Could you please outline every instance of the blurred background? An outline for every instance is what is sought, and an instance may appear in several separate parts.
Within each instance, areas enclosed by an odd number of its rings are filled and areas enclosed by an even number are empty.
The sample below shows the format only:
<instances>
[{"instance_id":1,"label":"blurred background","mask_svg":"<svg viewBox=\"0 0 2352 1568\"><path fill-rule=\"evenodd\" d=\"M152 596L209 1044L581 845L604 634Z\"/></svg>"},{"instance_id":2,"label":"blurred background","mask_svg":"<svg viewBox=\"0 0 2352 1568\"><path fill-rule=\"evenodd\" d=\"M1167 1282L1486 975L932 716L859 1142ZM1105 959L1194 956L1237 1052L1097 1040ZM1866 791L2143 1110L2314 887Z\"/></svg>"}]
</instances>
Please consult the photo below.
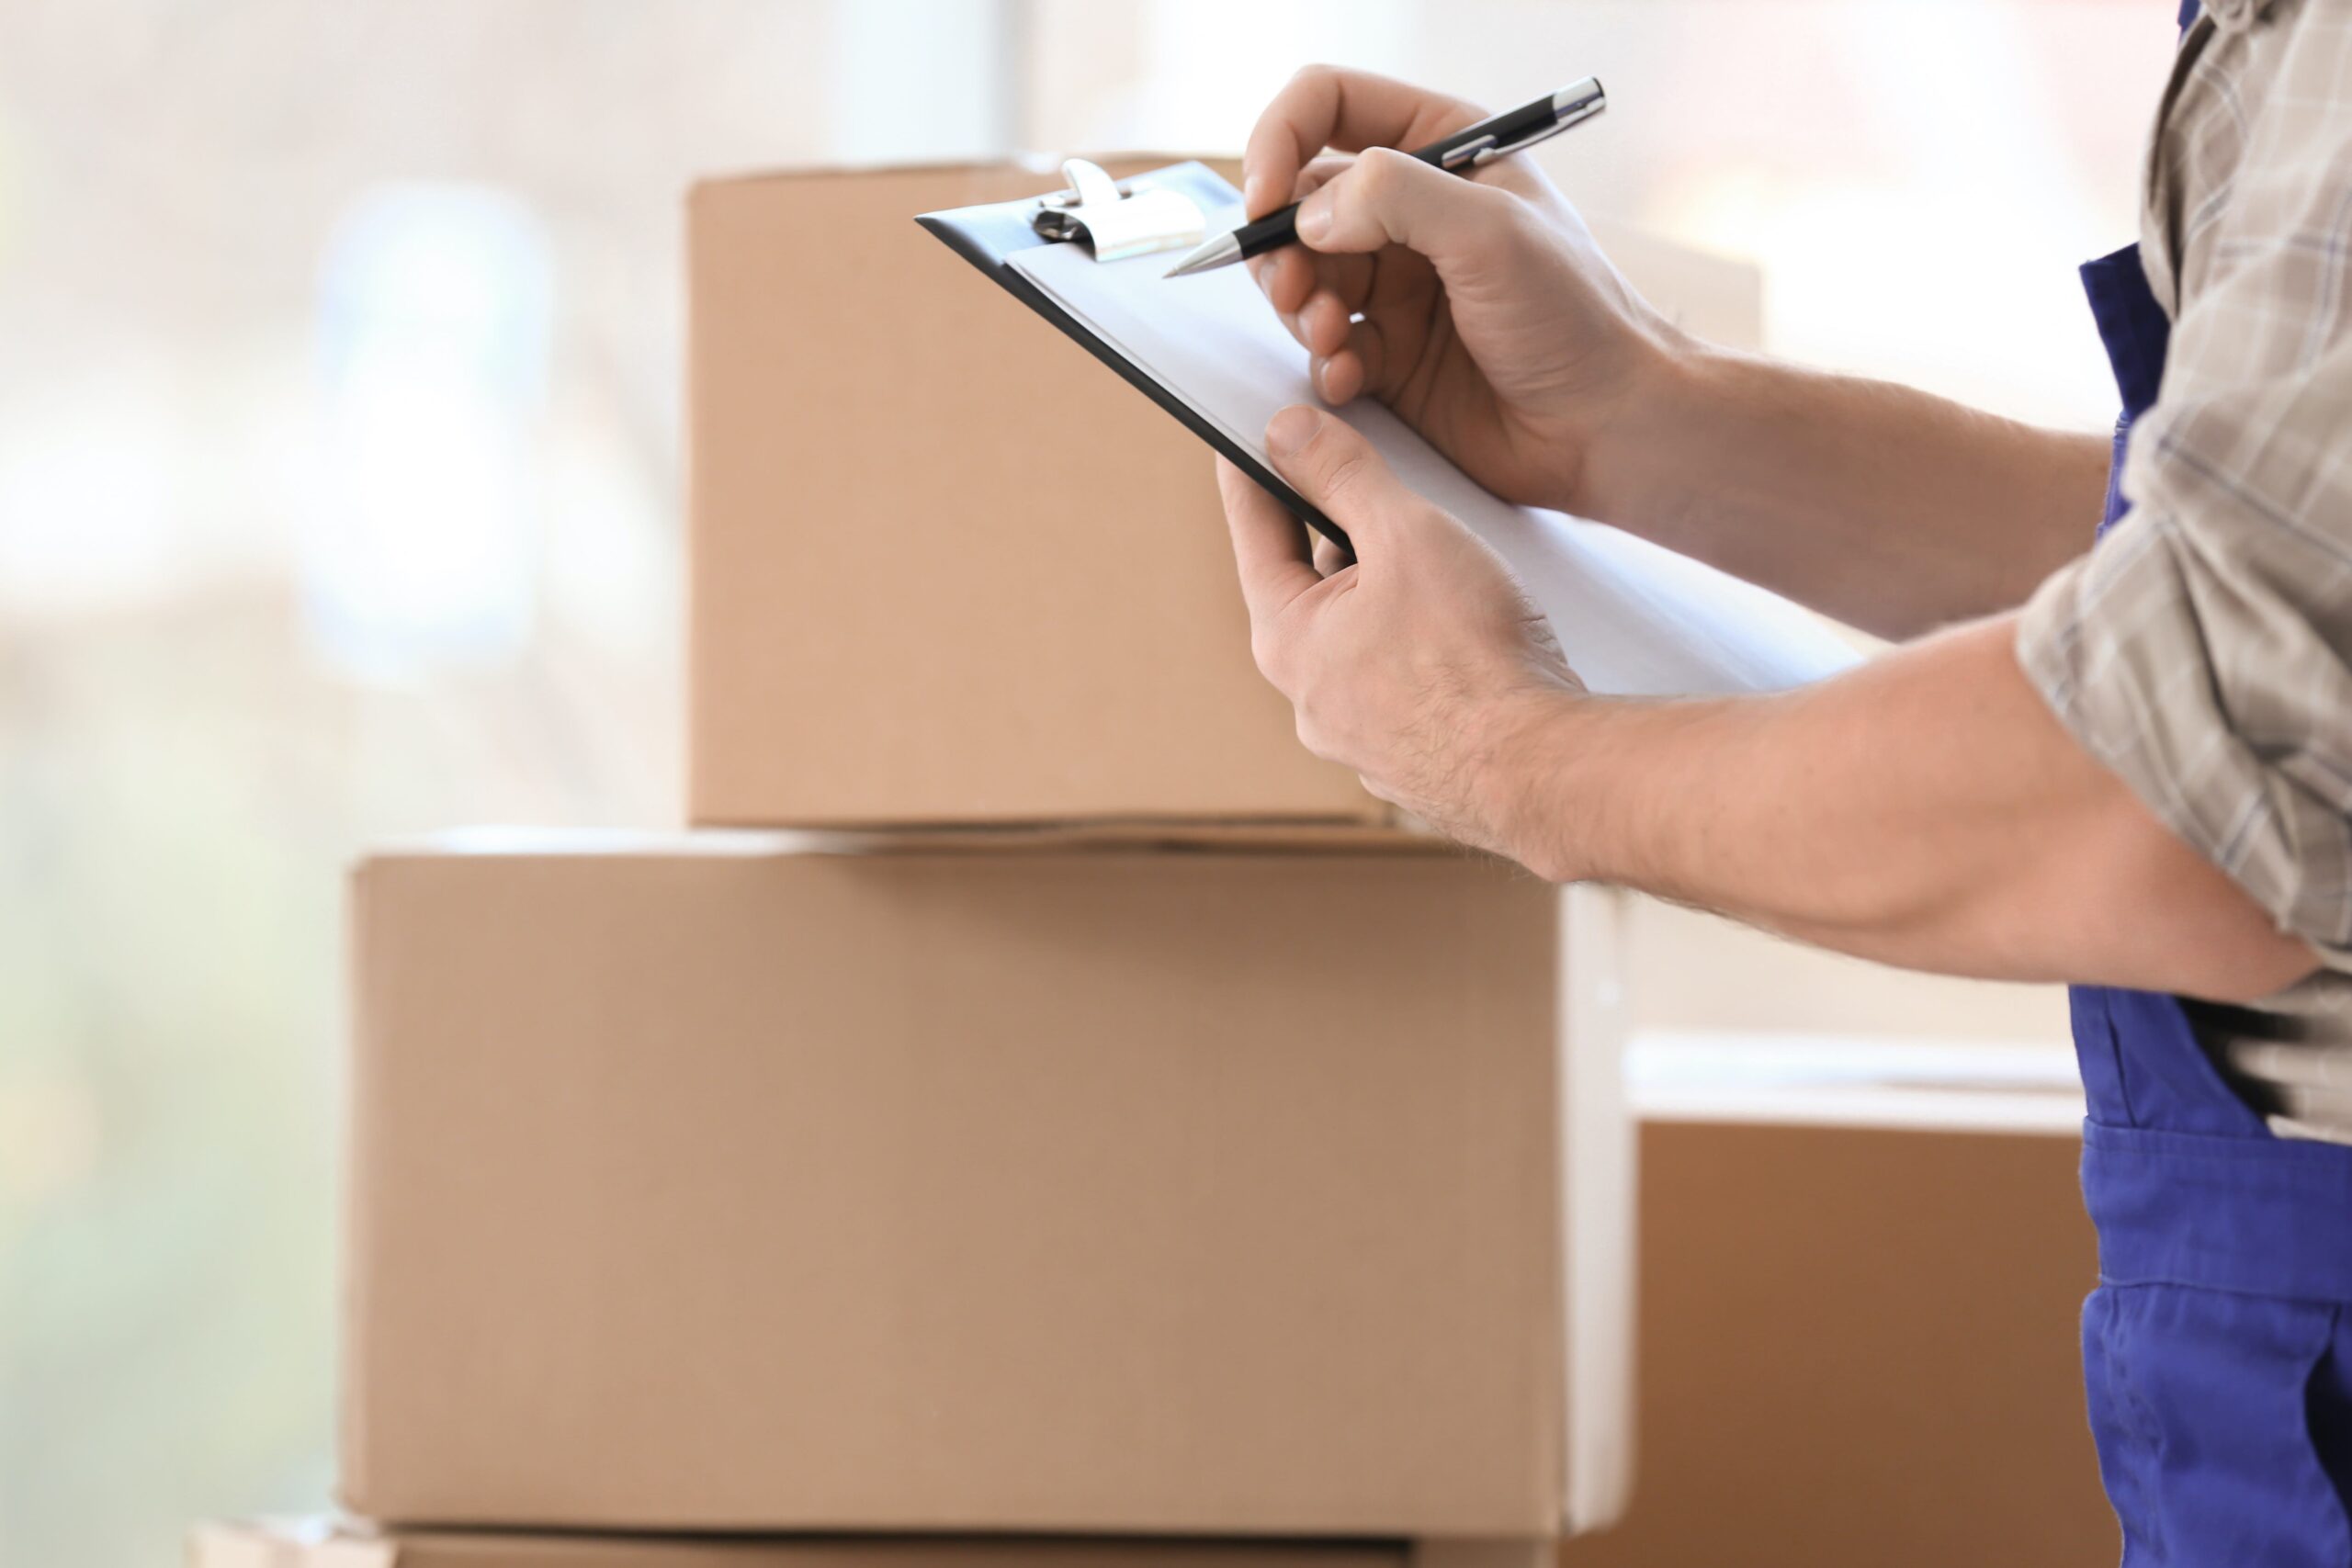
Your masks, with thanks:
<instances>
[{"instance_id":1,"label":"blurred background","mask_svg":"<svg viewBox=\"0 0 2352 1568\"><path fill-rule=\"evenodd\" d=\"M1499 106L1591 72L1610 84L1611 114L1540 157L1577 202L1761 265L1779 353L1905 379L2031 418L2102 427L2113 397L2070 269L2133 236L2138 152L2169 56L2168 6L2151 0L6 0L0 7L0 1564L62 1568L164 1564L191 1515L314 1506L326 1479L341 865L365 841L466 821L668 825L680 803L680 197L695 175L778 164L1135 148L1229 151L1293 67L1319 57L1413 76ZM1661 910L1637 964L1651 1027L1915 1034L2054 1046L2064 1018L2052 993L1910 980L1735 940Z\"/></svg>"}]
</instances>

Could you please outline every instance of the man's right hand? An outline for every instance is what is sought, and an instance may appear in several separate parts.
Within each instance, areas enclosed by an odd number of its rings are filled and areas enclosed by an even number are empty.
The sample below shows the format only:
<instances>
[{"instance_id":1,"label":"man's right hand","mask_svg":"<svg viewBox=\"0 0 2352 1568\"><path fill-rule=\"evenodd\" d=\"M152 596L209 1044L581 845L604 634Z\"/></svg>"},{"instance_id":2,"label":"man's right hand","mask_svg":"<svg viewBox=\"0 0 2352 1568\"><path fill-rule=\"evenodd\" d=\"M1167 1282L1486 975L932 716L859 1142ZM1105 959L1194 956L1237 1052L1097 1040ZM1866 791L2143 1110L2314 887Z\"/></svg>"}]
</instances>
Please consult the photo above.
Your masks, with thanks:
<instances>
[{"instance_id":1,"label":"man's right hand","mask_svg":"<svg viewBox=\"0 0 2352 1568\"><path fill-rule=\"evenodd\" d=\"M1506 157L1470 179L1441 171L1393 149L1421 146L1484 117L1478 107L1377 75L1313 65L1296 74L1260 117L1245 152L1245 204L1252 219L1301 197L1300 243L1249 263L1282 319L1311 355L1316 388L1334 406L1366 394L1389 406L1474 479L1504 499L1608 519L1615 510L1594 455L1609 427L1663 379L1679 336L1609 265L1575 211L1531 161Z\"/></svg>"}]
</instances>

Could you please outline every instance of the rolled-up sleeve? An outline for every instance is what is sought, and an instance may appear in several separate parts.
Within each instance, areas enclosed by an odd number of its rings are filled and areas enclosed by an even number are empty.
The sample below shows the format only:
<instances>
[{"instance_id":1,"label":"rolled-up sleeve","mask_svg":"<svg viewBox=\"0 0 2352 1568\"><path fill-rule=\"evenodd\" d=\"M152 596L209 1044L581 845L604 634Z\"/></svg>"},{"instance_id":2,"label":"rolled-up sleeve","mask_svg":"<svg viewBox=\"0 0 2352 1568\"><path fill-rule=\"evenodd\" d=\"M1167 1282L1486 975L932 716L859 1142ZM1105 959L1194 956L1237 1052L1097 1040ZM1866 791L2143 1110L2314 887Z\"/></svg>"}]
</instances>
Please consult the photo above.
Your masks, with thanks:
<instances>
[{"instance_id":1,"label":"rolled-up sleeve","mask_svg":"<svg viewBox=\"0 0 2352 1568\"><path fill-rule=\"evenodd\" d=\"M2352 105L2293 101L2294 62L2285 62L2287 99L2266 107L2222 191L2179 191L2168 211L2188 229L2179 246L2179 304L2162 396L2134 429L2121 480L2131 511L2086 558L2044 583L2022 614L2018 651L2025 670L2065 726L2181 836L2242 886L2286 930L2312 942L2333 968L2352 970Z\"/></svg>"}]
</instances>

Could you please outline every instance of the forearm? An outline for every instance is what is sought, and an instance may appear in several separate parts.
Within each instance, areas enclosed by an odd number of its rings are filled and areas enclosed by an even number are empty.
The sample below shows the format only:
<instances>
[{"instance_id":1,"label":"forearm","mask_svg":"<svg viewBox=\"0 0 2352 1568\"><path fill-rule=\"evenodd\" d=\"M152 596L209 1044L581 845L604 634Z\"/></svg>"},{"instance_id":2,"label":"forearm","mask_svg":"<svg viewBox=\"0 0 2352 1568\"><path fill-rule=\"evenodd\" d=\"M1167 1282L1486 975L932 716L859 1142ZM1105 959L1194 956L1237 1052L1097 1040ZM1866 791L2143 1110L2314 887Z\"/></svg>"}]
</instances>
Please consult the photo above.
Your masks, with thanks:
<instances>
[{"instance_id":1,"label":"forearm","mask_svg":"<svg viewBox=\"0 0 2352 1568\"><path fill-rule=\"evenodd\" d=\"M1814 372L1695 346L1669 353L1589 454L1577 511L1614 523L1860 627L1894 638L2016 607L2049 572L2086 549L2102 504L2110 445L2104 436L2042 430L1887 383Z\"/></svg>"},{"instance_id":2,"label":"forearm","mask_svg":"<svg viewBox=\"0 0 2352 1568\"><path fill-rule=\"evenodd\" d=\"M1817 944L1907 967L2006 979L2098 982L2244 1000L2269 993L2313 966L2309 948L2278 931L2245 894L2172 835L2058 725L2016 664L2006 617L1933 637L1830 682L1786 694L1731 700L1643 703L1562 696L1520 709L1495 747L1489 809L1506 850L1548 876L1612 881L1736 917Z\"/></svg>"}]
</instances>

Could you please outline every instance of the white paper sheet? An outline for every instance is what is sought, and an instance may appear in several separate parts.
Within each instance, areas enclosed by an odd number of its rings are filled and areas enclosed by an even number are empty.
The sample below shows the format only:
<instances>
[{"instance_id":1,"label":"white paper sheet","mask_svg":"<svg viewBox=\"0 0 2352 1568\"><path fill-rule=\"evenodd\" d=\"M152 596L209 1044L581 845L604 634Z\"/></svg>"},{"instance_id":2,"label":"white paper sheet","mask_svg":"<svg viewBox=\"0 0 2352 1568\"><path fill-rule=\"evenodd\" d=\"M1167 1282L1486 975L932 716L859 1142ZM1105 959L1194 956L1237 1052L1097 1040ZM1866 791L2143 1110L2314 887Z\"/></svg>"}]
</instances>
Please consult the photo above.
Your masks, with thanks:
<instances>
[{"instance_id":1,"label":"white paper sheet","mask_svg":"<svg viewBox=\"0 0 2352 1568\"><path fill-rule=\"evenodd\" d=\"M1339 412L1367 437L1406 483L1461 520L1502 554L1547 615L1573 667L1592 691L1611 694L1676 695L1779 689L1816 679L1856 662L1851 648L1814 617L1779 597L1609 526L1509 504L1481 489L1383 406L1363 399ZM1263 430L1273 412L1291 403L1316 401L1305 354L1283 328L1242 266L1165 280L1166 254L1099 264L1079 244L1050 244L1016 254L1012 265L1056 301L1244 449L1264 461ZM1240 222L1238 207L1208 215L1213 234Z\"/></svg>"}]
</instances>

